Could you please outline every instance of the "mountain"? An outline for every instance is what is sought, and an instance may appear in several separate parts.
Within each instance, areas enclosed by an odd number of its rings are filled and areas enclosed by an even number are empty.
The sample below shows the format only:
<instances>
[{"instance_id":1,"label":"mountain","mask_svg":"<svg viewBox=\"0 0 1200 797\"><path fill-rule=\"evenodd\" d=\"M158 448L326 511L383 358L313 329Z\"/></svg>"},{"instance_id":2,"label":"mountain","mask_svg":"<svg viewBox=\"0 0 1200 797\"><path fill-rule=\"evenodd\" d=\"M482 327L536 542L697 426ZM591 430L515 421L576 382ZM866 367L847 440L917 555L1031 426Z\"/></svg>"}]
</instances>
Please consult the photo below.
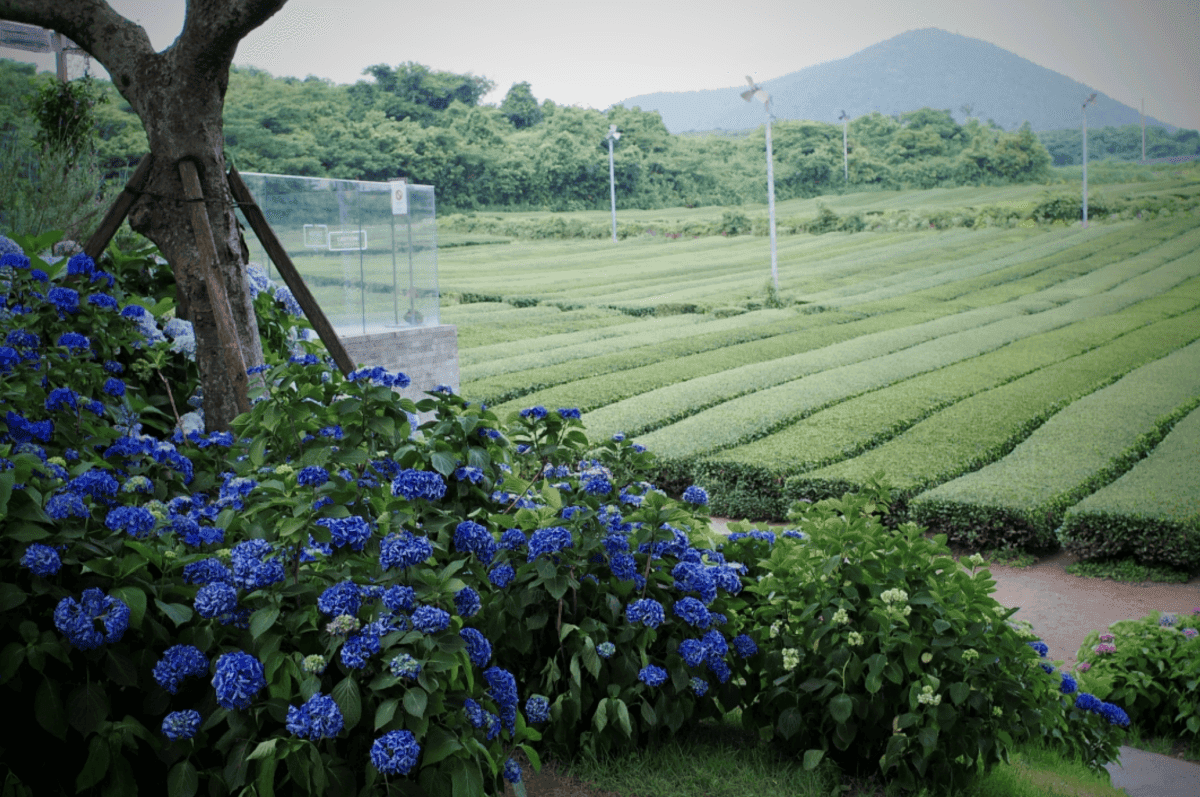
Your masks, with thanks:
<instances>
[{"instance_id":1,"label":"mountain","mask_svg":"<svg viewBox=\"0 0 1200 797\"><path fill-rule=\"evenodd\" d=\"M1082 102L1096 90L985 41L932 28L909 31L869 47L846 58L819 64L759 84L771 94L774 118L836 122L842 109L852 118L876 111L890 116L924 107L950 110L960 123L968 116L989 120L1010 131L1028 121L1034 131L1080 127ZM746 103L738 96L745 86L733 88L649 94L632 97L620 103L627 108L639 107L644 111L658 111L670 132L753 129L764 123L762 103ZM1118 126L1140 123L1139 111L1098 92L1096 100L1087 108L1089 127ZM1146 123L1174 131L1174 127L1147 116Z\"/></svg>"}]
</instances>

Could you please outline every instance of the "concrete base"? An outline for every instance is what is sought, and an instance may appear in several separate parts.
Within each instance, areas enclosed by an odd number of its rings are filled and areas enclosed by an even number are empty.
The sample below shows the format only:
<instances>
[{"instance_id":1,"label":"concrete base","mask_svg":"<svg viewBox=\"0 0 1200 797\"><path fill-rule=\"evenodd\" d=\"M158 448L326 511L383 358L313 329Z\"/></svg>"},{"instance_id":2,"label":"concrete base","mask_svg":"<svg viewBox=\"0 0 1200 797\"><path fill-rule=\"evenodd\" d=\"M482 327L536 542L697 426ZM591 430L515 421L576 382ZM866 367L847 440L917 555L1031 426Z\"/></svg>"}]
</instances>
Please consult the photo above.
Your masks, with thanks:
<instances>
[{"instance_id":1,"label":"concrete base","mask_svg":"<svg viewBox=\"0 0 1200 797\"><path fill-rule=\"evenodd\" d=\"M433 326L396 329L355 336L343 335L341 341L351 359L359 366L381 366L392 372L402 372L411 379L410 387L399 391L402 395L416 401L426 397L426 392L439 385L448 385L458 394L460 382L456 327L452 325Z\"/></svg>"}]
</instances>

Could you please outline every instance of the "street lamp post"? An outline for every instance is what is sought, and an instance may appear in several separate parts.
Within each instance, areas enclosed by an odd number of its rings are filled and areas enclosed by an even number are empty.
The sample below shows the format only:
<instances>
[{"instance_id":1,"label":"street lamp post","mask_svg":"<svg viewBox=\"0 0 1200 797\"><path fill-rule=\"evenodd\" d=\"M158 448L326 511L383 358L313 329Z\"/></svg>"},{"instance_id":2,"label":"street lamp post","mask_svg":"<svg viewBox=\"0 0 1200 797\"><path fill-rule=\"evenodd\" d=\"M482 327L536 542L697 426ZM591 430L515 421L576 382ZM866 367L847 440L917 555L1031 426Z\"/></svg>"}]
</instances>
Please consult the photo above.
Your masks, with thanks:
<instances>
[{"instance_id":1,"label":"street lamp post","mask_svg":"<svg viewBox=\"0 0 1200 797\"><path fill-rule=\"evenodd\" d=\"M771 129L770 95L763 89L755 84L752 78L747 76L749 89L741 93L741 97L749 103L756 97L764 102L767 116L766 129L766 147L768 190L769 218L769 230L770 238L772 283L776 294L779 289L777 261L776 230L775 218Z\"/></svg>"},{"instance_id":2,"label":"street lamp post","mask_svg":"<svg viewBox=\"0 0 1200 797\"><path fill-rule=\"evenodd\" d=\"M843 108L839 119L843 121L843 145L844 167L844 173L845 181L848 185L848 157L847 140L848 120L849 118Z\"/></svg>"},{"instance_id":3,"label":"street lamp post","mask_svg":"<svg viewBox=\"0 0 1200 797\"><path fill-rule=\"evenodd\" d=\"M615 124L611 124L607 138L609 153L610 179L610 191L612 222L612 239L615 244L617 241L616 211L615 202L615 174L613 156L614 141L619 139L621 134L617 129Z\"/></svg>"},{"instance_id":4,"label":"street lamp post","mask_svg":"<svg viewBox=\"0 0 1200 797\"><path fill-rule=\"evenodd\" d=\"M1088 228L1088 192L1087 177L1088 155L1087 124L1086 110L1087 106L1095 100L1097 94L1093 93L1082 105L1082 144L1083 152L1082 156L1083 160L1082 179L1082 228Z\"/></svg>"}]
</instances>

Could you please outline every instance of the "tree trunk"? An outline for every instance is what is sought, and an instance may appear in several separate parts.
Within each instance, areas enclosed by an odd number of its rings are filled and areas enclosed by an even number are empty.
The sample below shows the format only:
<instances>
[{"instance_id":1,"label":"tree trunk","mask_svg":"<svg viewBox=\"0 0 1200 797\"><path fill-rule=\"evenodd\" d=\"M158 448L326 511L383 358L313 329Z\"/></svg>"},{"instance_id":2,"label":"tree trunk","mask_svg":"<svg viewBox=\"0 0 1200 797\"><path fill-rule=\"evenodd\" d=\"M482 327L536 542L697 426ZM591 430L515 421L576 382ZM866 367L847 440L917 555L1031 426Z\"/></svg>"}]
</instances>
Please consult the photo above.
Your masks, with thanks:
<instances>
[{"instance_id":1,"label":"tree trunk","mask_svg":"<svg viewBox=\"0 0 1200 797\"><path fill-rule=\"evenodd\" d=\"M261 364L263 357L245 272L246 259L225 174L222 112L232 59L239 41L283 6L286 0L188 0L184 27L178 39L160 54L153 50L144 29L113 11L105 0L0 0L0 18L53 29L73 39L108 70L117 89L130 103L144 125L154 159L148 183L128 214L132 227L155 243L172 267L177 286L179 316L193 322L207 429L227 431L246 398L235 369ZM197 168L219 263L204 265L179 170L182 161L191 161ZM205 283L205 269L214 266L225 289L242 356L242 364L227 363L219 338L213 302Z\"/></svg>"}]
</instances>

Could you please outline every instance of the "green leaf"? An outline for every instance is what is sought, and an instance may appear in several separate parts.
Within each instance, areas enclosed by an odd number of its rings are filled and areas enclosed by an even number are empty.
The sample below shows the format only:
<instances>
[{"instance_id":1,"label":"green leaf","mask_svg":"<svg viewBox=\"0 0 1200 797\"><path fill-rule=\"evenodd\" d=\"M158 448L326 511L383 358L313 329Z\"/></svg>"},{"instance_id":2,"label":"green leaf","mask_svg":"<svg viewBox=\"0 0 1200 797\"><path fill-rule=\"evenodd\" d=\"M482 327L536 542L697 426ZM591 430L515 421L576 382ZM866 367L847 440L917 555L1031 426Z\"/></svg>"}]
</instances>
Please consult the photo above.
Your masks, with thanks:
<instances>
[{"instance_id":1,"label":"green leaf","mask_svg":"<svg viewBox=\"0 0 1200 797\"><path fill-rule=\"evenodd\" d=\"M825 751L820 749L809 749L804 753L803 762L803 768L809 771L814 770L822 759Z\"/></svg>"},{"instance_id":2,"label":"green leaf","mask_svg":"<svg viewBox=\"0 0 1200 797\"><path fill-rule=\"evenodd\" d=\"M142 589L134 586L121 586L111 590L110 594L125 603L130 610L130 616L129 625L135 629L140 628L147 607L146 594Z\"/></svg>"},{"instance_id":3,"label":"green leaf","mask_svg":"<svg viewBox=\"0 0 1200 797\"><path fill-rule=\"evenodd\" d=\"M11 584L0 584L0 612L6 612L24 603L27 597L25 592L15 585Z\"/></svg>"},{"instance_id":4,"label":"green leaf","mask_svg":"<svg viewBox=\"0 0 1200 797\"><path fill-rule=\"evenodd\" d=\"M274 792L273 788L276 769L279 761L273 757L264 761L259 765L256 780L257 791L258 797L274 797Z\"/></svg>"},{"instance_id":5,"label":"green leaf","mask_svg":"<svg viewBox=\"0 0 1200 797\"><path fill-rule=\"evenodd\" d=\"M616 702L617 721L618 725L625 734L627 738L632 738L632 726L627 706L623 700L617 699Z\"/></svg>"},{"instance_id":6,"label":"green leaf","mask_svg":"<svg viewBox=\"0 0 1200 797\"><path fill-rule=\"evenodd\" d=\"M841 693L833 698L829 703L830 713L834 720L839 723L844 723L850 718L853 708L853 702L850 696L845 693Z\"/></svg>"},{"instance_id":7,"label":"green leaf","mask_svg":"<svg viewBox=\"0 0 1200 797\"><path fill-rule=\"evenodd\" d=\"M261 608L254 612L250 620L249 629L253 639L257 639L271 627L279 616L280 610L277 606L269 605Z\"/></svg>"},{"instance_id":8,"label":"green leaf","mask_svg":"<svg viewBox=\"0 0 1200 797\"><path fill-rule=\"evenodd\" d=\"M346 730L349 730L356 726L361 718L361 698L358 686L352 678L347 676L333 688L331 695L342 712Z\"/></svg>"},{"instance_id":9,"label":"green leaf","mask_svg":"<svg viewBox=\"0 0 1200 797\"><path fill-rule=\"evenodd\" d=\"M610 702L608 700L600 702L593 716L592 725L598 733L602 733L607 725Z\"/></svg>"},{"instance_id":10,"label":"green leaf","mask_svg":"<svg viewBox=\"0 0 1200 797\"><path fill-rule=\"evenodd\" d=\"M198 788L198 774L193 764L188 760L184 760L175 764L169 772L167 781L169 797L194 797Z\"/></svg>"},{"instance_id":11,"label":"green leaf","mask_svg":"<svg viewBox=\"0 0 1200 797\"><path fill-rule=\"evenodd\" d=\"M261 436L255 438L251 445L249 453L250 460L256 469L262 467L265 461L265 455L267 444L267 440L265 436Z\"/></svg>"},{"instance_id":12,"label":"green leaf","mask_svg":"<svg viewBox=\"0 0 1200 797\"><path fill-rule=\"evenodd\" d=\"M100 683L89 682L74 689L67 700L68 719L72 727L85 737L98 729L100 725L107 717L109 709L109 701L105 690Z\"/></svg>"},{"instance_id":13,"label":"green leaf","mask_svg":"<svg viewBox=\"0 0 1200 797\"><path fill-rule=\"evenodd\" d=\"M407 690L405 694L403 700L405 711L414 717L418 718L423 717L427 707L428 697L427 693L418 687Z\"/></svg>"},{"instance_id":14,"label":"green leaf","mask_svg":"<svg viewBox=\"0 0 1200 797\"><path fill-rule=\"evenodd\" d=\"M933 626L937 634L944 633L952 627L952 623L940 618L934 621Z\"/></svg>"},{"instance_id":15,"label":"green leaf","mask_svg":"<svg viewBox=\"0 0 1200 797\"><path fill-rule=\"evenodd\" d=\"M442 760L462 748L462 744L458 739L443 728L437 725L431 725L425 739L425 745L421 760L422 767L427 767Z\"/></svg>"},{"instance_id":16,"label":"green leaf","mask_svg":"<svg viewBox=\"0 0 1200 797\"><path fill-rule=\"evenodd\" d=\"M439 451L435 451L431 457L431 464L435 471L444 476L448 476L452 474L457 467L457 458L450 453Z\"/></svg>"},{"instance_id":17,"label":"green leaf","mask_svg":"<svg viewBox=\"0 0 1200 797\"><path fill-rule=\"evenodd\" d=\"M246 760L254 760L274 758L275 748L278 738L272 738L267 740L260 742Z\"/></svg>"},{"instance_id":18,"label":"green leaf","mask_svg":"<svg viewBox=\"0 0 1200 797\"><path fill-rule=\"evenodd\" d=\"M398 699L394 698L390 698L381 702L377 707L374 722L374 730L378 730L388 724L393 718L399 703Z\"/></svg>"},{"instance_id":19,"label":"green leaf","mask_svg":"<svg viewBox=\"0 0 1200 797\"><path fill-rule=\"evenodd\" d=\"M36 717L39 723L45 730L61 740L65 738L67 730L67 720L57 684L47 678L40 684L36 693L34 706Z\"/></svg>"},{"instance_id":20,"label":"green leaf","mask_svg":"<svg viewBox=\"0 0 1200 797\"><path fill-rule=\"evenodd\" d=\"M917 738L927 754L936 746L938 735L938 729L935 727L927 726L922 728L918 731Z\"/></svg>"},{"instance_id":21,"label":"green leaf","mask_svg":"<svg viewBox=\"0 0 1200 797\"><path fill-rule=\"evenodd\" d=\"M109 768L111 757L109 746L106 740L97 734L91 737L89 744L89 754L83 768L76 778L76 784L77 792L86 790L96 785L103 779Z\"/></svg>"},{"instance_id":22,"label":"green leaf","mask_svg":"<svg viewBox=\"0 0 1200 797\"><path fill-rule=\"evenodd\" d=\"M193 615L193 609L183 604L173 603L169 604L157 599L155 601L156 606L178 627L190 621Z\"/></svg>"},{"instance_id":23,"label":"green leaf","mask_svg":"<svg viewBox=\"0 0 1200 797\"><path fill-rule=\"evenodd\" d=\"M455 762L451 775L453 790L453 797L473 797L484 793L482 775L477 761L459 758Z\"/></svg>"},{"instance_id":24,"label":"green leaf","mask_svg":"<svg viewBox=\"0 0 1200 797\"><path fill-rule=\"evenodd\" d=\"M958 682L953 684L949 688L949 694L954 704L959 705L966 699L970 692L970 686L964 682Z\"/></svg>"}]
</instances>

